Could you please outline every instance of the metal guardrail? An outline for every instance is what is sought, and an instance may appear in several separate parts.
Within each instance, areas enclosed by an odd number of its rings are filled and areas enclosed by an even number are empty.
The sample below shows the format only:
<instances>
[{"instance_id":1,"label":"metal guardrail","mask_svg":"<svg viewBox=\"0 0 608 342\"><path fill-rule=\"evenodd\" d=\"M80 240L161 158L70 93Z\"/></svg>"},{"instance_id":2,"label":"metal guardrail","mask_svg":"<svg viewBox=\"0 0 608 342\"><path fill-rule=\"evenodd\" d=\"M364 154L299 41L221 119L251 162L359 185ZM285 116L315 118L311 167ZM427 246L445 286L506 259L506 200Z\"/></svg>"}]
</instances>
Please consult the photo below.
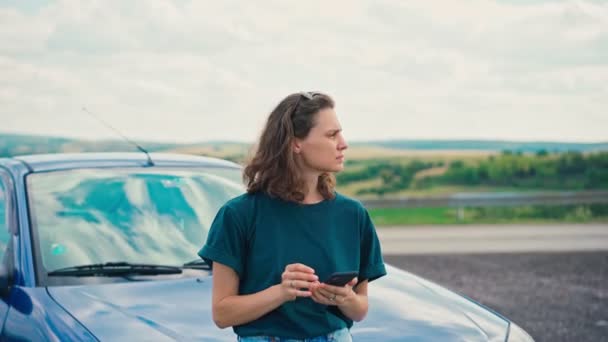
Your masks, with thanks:
<instances>
[{"instance_id":1,"label":"metal guardrail","mask_svg":"<svg viewBox=\"0 0 608 342\"><path fill-rule=\"evenodd\" d=\"M362 199L361 201L366 208L402 208L425 207L455 207L459 208L470 207L515 206L536 205L570 205L585 204L608 203L608 191L572 191L568 192L502 193L458 193L453 195L447 196L411 197L372 199Z\"/></svg>"}]
</instances>

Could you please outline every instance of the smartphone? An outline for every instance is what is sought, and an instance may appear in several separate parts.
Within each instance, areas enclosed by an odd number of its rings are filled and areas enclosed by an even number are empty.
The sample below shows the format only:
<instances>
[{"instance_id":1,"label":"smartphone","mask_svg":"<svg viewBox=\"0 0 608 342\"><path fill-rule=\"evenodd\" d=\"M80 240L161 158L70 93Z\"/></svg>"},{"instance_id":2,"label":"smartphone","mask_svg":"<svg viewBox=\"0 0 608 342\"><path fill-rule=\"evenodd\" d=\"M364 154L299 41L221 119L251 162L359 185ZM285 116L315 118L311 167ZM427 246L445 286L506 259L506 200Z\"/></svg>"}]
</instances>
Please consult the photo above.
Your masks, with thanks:
<instances>
[{"instance_id":1,"label":"smartphone","mask_svg":"<svg viewBox=\"0 0 608 342\"><path fill-rule=\"evenodd\" d=\"M346 272L336 272L331 275L327 279L324 283L335 286L344 286L354 278L358 276L358 272L354 271L348 271Z\"/></svg>"}]
</instances>

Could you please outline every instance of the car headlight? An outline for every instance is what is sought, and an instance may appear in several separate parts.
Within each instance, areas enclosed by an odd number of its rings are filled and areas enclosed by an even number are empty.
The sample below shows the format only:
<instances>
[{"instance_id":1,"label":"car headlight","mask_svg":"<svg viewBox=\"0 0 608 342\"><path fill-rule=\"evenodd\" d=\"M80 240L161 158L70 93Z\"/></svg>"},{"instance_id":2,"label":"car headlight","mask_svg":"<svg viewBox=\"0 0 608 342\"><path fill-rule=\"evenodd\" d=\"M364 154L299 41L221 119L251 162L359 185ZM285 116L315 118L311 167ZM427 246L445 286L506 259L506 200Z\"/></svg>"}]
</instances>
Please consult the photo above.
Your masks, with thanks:
<instances>
[{"instance_id":1,"label":"car headlight","mask_svg":"<svg viewBox=\"0 0 608 342\"><path fill-rule=\"evenodd\" d=\"M509 333L508 335L507 342L534 342L534 339L525 331L520 327L514 323L512 321L509 326Z\"/></svg>"}]
</instances>

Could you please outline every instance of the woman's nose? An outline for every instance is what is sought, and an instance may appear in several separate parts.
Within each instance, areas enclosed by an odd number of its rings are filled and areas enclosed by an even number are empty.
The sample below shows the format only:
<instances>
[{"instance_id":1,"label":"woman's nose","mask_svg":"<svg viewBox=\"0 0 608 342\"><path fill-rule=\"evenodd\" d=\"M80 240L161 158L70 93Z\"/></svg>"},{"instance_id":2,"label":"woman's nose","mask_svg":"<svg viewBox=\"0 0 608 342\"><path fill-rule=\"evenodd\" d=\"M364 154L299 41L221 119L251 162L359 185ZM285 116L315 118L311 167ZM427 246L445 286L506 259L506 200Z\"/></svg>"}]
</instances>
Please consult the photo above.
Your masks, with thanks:
<instances>
[{"instance_id":1,"label":"woman's nose","mask_svg":"<svg viewBox=\"0 0 608 342\"><path fill-rule=\"evenodd\" d=\"M344 150L348 148L348 145L345 139L341 135L340 140L340 141L338 145L338 149L340 150Z\"/></svg>"}]
</instances>

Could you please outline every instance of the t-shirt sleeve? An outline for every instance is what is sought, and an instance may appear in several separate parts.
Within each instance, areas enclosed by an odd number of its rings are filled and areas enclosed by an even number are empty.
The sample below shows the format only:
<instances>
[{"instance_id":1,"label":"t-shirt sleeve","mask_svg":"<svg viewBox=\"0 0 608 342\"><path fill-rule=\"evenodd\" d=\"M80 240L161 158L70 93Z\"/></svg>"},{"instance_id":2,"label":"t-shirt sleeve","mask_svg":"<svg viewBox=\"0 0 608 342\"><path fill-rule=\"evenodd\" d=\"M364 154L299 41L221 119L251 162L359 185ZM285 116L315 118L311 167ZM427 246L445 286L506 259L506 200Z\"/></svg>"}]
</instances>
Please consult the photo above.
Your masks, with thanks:
<instances>
[{"instance_id":1,"label":"t-shirt sleeve","mask_svg":"<svg viewBox=\"0 0 608 342\"><path fill-rule=\"evenodd\" d=\"M387 274L382 255L380 243L377 235L376 230L367 210L363 207L361 207L361 249L361 258L359 274L359 281L366 280L370 282Z\"/></svg>"},{"instance_id":2,"label":"t-shirt sleeve","mask_svg":"<svg viewBox=\"0 0 608 342\"><path fill-rule=\"evenodd\" d=\"M218 212L211 225L205 245L199 250L198 255L210 265L214 262L217 262L229 266L241 277L243 272L243 262L245 253L245 238L244 227L239 221L235 211L225 204Z\"/></svg>"}]
</instances>

